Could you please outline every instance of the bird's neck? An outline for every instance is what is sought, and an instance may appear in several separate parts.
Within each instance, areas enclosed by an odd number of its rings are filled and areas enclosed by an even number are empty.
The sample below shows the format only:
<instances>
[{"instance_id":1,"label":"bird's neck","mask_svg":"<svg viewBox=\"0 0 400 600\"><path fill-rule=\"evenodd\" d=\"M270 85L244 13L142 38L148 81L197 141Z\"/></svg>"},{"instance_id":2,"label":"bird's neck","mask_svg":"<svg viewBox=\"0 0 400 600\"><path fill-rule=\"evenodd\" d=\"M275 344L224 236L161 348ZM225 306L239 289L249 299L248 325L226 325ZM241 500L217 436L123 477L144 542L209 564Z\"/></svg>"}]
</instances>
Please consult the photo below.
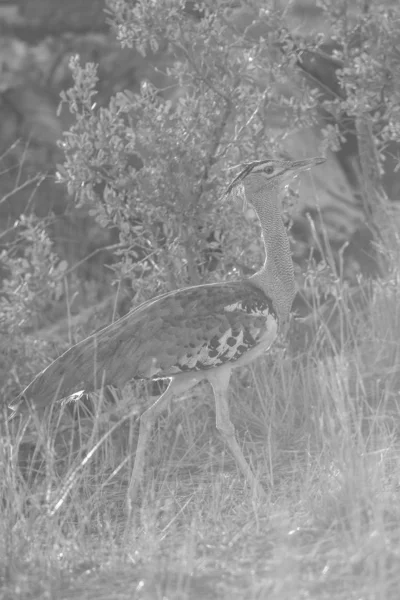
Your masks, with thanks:
<instances>
[{"instance_id":1,"label":"bird's neck","mask_svg":"<svg viewBox=\"0 0 400 600\"><path fill-rule=\"evenodd\" d=\"M282 323L287 321L294 298L295 294L295 287L294 272L288 236L282 220L280 206L272 207L267 204L262 208L256 211L262 227L262 234L266 253L264 265L251 279L255 285L261 289L270 297Z\"/></svg>"}]
</instances>

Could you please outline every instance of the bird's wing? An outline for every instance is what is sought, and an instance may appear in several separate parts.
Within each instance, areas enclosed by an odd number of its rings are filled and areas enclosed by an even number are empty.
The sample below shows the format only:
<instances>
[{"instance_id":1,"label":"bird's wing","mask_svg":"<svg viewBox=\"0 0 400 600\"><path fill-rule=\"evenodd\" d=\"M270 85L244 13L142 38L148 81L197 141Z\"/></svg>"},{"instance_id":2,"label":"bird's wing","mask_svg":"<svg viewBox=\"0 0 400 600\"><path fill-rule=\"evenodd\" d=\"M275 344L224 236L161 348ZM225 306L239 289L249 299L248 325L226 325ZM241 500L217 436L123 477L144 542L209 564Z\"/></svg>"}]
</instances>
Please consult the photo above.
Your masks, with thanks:
<instances>
[{"instance_id":1,"label":"bird's wing","mask_svg":"<svg viewBox=\"0 0 400 600\"><path fill-rule=\"evenodd\" d=\"M156 378L171 377L181 372L204 370L238 360L242 355L262 342L273 319L276 325L277 317L270 299L249 281L240 281L196 286L165 294L143 304L112 324L73 346L41 372L22 393L21 397L28 399L38 407L44 407L55 399L62 399L81 390L89 391L110 384L121 387L134 378Z\"/></svg>"}]
</instances>

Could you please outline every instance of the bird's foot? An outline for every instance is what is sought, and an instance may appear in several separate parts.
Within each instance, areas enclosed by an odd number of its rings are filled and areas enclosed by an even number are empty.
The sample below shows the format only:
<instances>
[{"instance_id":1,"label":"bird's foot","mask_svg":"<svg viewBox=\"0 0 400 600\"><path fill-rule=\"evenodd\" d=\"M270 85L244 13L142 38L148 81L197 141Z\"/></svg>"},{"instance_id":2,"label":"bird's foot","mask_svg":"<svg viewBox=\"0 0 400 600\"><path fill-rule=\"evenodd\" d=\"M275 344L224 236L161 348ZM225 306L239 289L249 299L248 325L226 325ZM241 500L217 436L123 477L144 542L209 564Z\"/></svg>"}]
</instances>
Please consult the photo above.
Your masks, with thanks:
<instances>
[{"instance_id":1,"label":"bird's foot","mask_svg":"<svg viewBox=\"0 0 400 600\"><path fill-rule=\"evenodd\" d=\"M141 485L133 478L132 478L127 492L125 509L126 515L126 524L124 536L125 540L130 539L136 526L139 524L140 518L140 512L142 501L142 492Z\"/></svg>"}]
</instances>

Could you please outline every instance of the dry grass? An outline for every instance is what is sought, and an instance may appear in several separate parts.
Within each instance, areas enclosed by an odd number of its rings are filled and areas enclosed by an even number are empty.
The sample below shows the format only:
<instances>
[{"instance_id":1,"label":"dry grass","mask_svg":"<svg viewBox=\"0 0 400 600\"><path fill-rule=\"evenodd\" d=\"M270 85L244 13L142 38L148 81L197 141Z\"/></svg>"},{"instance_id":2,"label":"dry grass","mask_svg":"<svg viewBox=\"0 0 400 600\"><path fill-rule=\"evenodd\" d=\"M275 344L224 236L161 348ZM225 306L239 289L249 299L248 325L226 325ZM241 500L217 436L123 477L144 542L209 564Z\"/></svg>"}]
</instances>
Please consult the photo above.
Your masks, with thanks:
<instances>
[{"instance_id":1,"label":"dry grass","mask_svg":"<svg viewBox=\"0 0 400 600\"><path fill-rule=\"evenodd\" d=\"M159 420L148 454L142 505L137 507L135 524L130 536L125 532L124 500L137 437L137 422L119 416L126 413L123 399L110 408L100 401L97 417L72 420L69 411L54 414L52 422L30 426L30 444L21 432L8 431L1 443L1 467L0 566L1 598L158 599L337 599L398 599L400 584L400 436L399 359L400 320L398 275L395 269L387 281L376 284L372 302L357 331L347 338L340 352L323 355L311 346L306 355L295 359L272 356L237 374L232 389L232 414L243 449L267 489L268 503L255 502L214 428L214 409L207 387L195 389L193 396L172 405L168 414ZM342 320L355 321L345 304L340 307Z\"/></svg>"}]
</instances>

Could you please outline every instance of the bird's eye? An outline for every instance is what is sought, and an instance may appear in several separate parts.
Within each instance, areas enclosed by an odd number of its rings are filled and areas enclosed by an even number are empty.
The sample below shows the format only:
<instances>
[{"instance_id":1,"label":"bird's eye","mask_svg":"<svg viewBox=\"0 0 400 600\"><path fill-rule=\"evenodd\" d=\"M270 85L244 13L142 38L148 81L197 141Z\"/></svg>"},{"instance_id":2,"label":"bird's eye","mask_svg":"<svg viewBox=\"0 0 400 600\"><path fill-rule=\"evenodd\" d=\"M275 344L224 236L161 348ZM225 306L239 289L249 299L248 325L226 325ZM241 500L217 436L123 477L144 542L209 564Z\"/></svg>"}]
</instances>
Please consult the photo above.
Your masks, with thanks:
<instances>
[{"instance_id":1,"label":"bird's eye","mask_svg":"<svg viewBox=\"0 0 400 600\"><path fill-rule=\"evenodd\" d=\"M267 175L271 175L274 171L274 167L271 165L264 167L264 171Z\"/></svg>"}]
</instances>

